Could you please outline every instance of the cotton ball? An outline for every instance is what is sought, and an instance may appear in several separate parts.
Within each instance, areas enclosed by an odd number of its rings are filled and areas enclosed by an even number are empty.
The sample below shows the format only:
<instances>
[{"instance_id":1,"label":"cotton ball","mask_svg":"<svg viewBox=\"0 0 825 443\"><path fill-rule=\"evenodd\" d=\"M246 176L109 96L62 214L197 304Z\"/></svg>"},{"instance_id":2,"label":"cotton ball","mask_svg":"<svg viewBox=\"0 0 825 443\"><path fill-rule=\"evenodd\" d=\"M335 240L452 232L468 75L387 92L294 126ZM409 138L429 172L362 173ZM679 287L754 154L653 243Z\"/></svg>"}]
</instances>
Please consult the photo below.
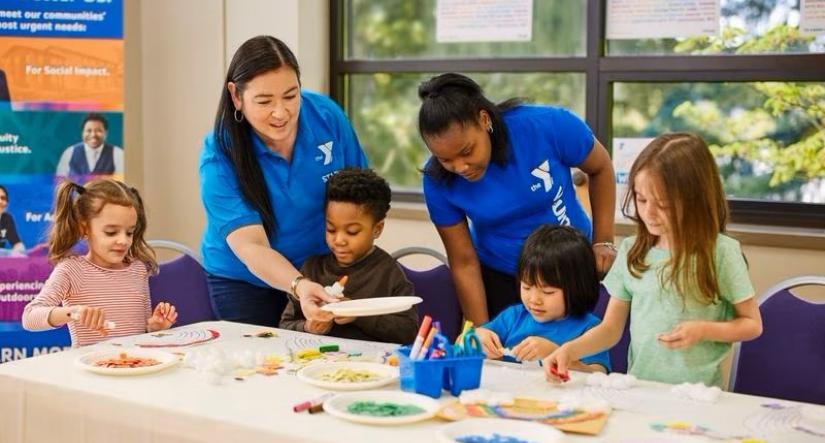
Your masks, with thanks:
<instances>
[{"instance_id":1,"label":"cotton ball","mask_svg":"<svg viewBox=\"0 0 825 443\"><path fill-rule=\"evenodd\" d=\"M635 386L637 380L634 376L617 373L613 373L607 378L610 383L610 387L621 390L625 390Z\"/></svg>"},{"instance_id":2,"label":"cotton ball","mask_svg":"<svg viewBox=\"0 0 825 443\"><path fill-rule=\"evenodd\" d=\"M197 368L197 363L201 353L196 351L186 353L183 359L182 363L182 367L187 368Z\"/></svg>"},{"instance_id":3,"label":"cotton ball","mask_svg":"<svg viewBox=\"0 0 825 443\"><path fill-rule=\"evenodd\" d=\"M698 396L697 400L699 400L708 403L715 403L718 399L721 394L721 388L714 386L707 388L703 389L701 393Z\"/></svg>"},{"instance_id":4,"label":"cotton ball","mask_svg":"<svg viewBox=\"0 0 825 443\"><path fill-rule=\"evenodd\" d=\"M252 351L248 350L236 352L233 356L234 366L248 369L256 366L255 356Z\"/></svg>"},{"instance_id":5,"label":"cotton ball","mask_svg":"<svg viewBox=\"0 0 825 443\"><path fill-rule=\"evenodd\" d=\"M472 390L465 390L460 394L459 399L462 404L470 404L485 403L492 396L491 392L485 389L476 389Z\"/></svg>"},{"instance_id":6,"label":"cotton ball","mask_svg":"<svg viewBox=\"0 0 825 443\"><path fill-rule=\"evenodd\" d=\"M590 386L597 386L595 387L605 386L605 383L608 382L608 378L607 374L600 372L594 372L588 376L586 380L586 384Z\"/></svg>"}]
</instances>

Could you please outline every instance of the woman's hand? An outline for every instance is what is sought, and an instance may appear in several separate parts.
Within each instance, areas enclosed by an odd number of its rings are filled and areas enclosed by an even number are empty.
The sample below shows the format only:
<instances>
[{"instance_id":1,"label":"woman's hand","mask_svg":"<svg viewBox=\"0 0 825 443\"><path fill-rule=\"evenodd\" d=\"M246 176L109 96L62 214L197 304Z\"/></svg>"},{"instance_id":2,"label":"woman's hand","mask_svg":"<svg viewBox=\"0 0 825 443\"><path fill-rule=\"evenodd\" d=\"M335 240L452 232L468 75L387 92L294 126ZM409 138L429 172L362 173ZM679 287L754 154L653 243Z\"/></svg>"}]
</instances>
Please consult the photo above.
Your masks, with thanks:
<instances>
[{"instance_id":1,"label":"woman's hand","mask_svg":"<svg viewBox=\"0 0 825 443\"><path fill-rule=\"evenodd\" d=\"M503 356L504 348L500 341L500 339L496 333L489 329L480 327L475 330L476 334L479 336L483 350L487 358L492 359L498 359Z\"/></svg>"},{"instance_id":2,"label":"woman's hand","mask_svg":"<svg viewBox=\"0 0 825 443\"><path fill-rule=\"evenodd\" d=\"M153 332L168 329L173 325L176 320L178 315L174 306L167 302L162 302L157 304L151 317L147 321L147 332Z\"/></svg>"},{"instance_id":3,"label":"woman's hand","mask_svg":"<svg viewBox=\"0 0 825 443\"><path fill-rule=\"evenodd\" d=\"M610 269L616 257L617 253L615 246L610 243L597 243L593 245L594 256L595 254L597 272L601 275L606 274Z\"/></svg>"},{"instance_id":4,"label":"woman's hand","mask_svg":"<svg viewBox=\"0 0 825 443\"><path fill-rule=\"evenodd\" d=\"M511 349L516 359L520 361L531 361L540 359L546 357L559 347L558 345L551 341L545 338L537 336L529 336Z\"/></svg>"},{"instance_id":5,"label":"woman's hand","mask_svg":"<svg viewBox=\"0 0 825 443\"><path fill-rule=\"evenodd\" d=\"M332 296L327 293L321 285L308 279L304 278L299 281L295 289L296 296L299 298L302 312L306 319L318 322L332 322L334 316L332 313L319 309L323 303L335 302L340 300L336 297Z\"/></svg>"}]
</instances>

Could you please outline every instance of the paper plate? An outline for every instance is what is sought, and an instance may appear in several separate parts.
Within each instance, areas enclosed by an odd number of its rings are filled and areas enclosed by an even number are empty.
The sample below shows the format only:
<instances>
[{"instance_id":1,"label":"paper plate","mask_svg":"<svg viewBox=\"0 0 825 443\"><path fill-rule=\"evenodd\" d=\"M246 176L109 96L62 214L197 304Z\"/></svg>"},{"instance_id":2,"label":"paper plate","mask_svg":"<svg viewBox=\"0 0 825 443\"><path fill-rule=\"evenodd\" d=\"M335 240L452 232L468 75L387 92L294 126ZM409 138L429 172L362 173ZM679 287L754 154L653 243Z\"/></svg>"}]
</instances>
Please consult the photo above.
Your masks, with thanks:
<instances>
[{"instance_id":1,"label":"paper plate","mask_svg":"<svg viewBox=\"0 0 825 443\"><path fill-rule=\"evenodd\" d=\"M75 360L75 364L83 369L96 373L106 375L141 375L161 371L177 364L180 360L178 356L167 352L152 349L130 348L124 348L122 349L116 349L98 350L82 355ZM112 358L116 358L125 353L128 357L149 358L156 359L159 363L151 366L131 367L112 367L96 366L95 363L101 360Z\"/></svg>"},{"instance_id":2,"label":"paper plate","mask_svg":"<svg viewBox=\"0 0 825 443\"><path fill-rule=\"evenodd\" d=\"M361 390L370 389L383 386L391 383L398 379L399 375L399 370L395 367L383 364L372 362L357 362L343 361L341 362L325 363L310 365L303 368L297 373L297 377L301 380L307 383L324 389L337 390ZM332 374L342 369L363 370L369 371L376 374L378 378L362 381L345 381L323 380L324 374Z\"/></svg>"},{"instance_id":3,"label":"paper plate","mask_svg":"<svg viewBox=\"0 0 825 443\"><path fill-rule=\"evenodd\" d=\"M488 418L470 418L443 426L437 431L438 443L456 443L460 437L469 436L480 436L491 438L496 434L504 438L509 437L532 443L555 443L563 441L564 434L552 426L528 421Z\"/></svg>"},{"instance_id":4,"label":"paper plate","mask_svg":"<svg viewBox=\"0 0 825 443\"><path fill-rule=\"evenodd\" d=\"M399 297L382 297L354 300L345 301L324 305L321 309L332 313L338 316L344 316L353 317L381 315L405 311L414 305L422 302L421 297L411 296L403 296Z\"/></svg>"},{"instance_id":5,"label":"paper plate","mask_svg":"<svg viewBox=\"0 0 825 443\"><path fill-rule=\"evenodd\" d=\"M398 391L370 391L339 394L324 402L324 411L333 416L358 423L377 425L393 425L413 423L433 417L439 408L439 404L436 400L423 395ZM400 416L389 416L385 417L355 414L348 411L348 405L358 401L372 401L380 403L390 402L395 404L414 405L424 410L420 413Z\"/></svg>"}]
</instances>

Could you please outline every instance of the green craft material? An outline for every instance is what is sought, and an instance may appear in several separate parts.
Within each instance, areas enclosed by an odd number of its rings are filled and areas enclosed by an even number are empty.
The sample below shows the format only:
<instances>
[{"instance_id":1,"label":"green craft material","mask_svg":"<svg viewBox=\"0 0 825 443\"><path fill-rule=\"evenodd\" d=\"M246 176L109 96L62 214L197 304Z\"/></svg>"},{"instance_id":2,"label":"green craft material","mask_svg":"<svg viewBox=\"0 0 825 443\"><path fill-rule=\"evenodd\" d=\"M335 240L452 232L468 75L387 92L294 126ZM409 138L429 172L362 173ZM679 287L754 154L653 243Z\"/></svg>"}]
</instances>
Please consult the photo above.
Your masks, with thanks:
<instances>
[{"instance_id":1,"label":"green craft material","mask_svg":"<svg viewBox=\"0 0 825 443\"><path fill-rule=\"evenodd\" d=\"M339 346L336 344L322 344L319 348L320 352L324 353L329 352L334 352L339 351Z\"/></svg>"},{"instance_id":2,"label":"green craft material","mask_svg":"<svg viewBox=\"0 0 825 443\"><path fill-rule=\"evenodd\" d=\"M400 404L389 402L378 403L373 401L357 401L348 405L347 410L351 413L361 415L366 415L383 417L398 416L403 416L417 414L424 412L424 409L414 405L404 404Z\"/></svg>"}]
</instances>

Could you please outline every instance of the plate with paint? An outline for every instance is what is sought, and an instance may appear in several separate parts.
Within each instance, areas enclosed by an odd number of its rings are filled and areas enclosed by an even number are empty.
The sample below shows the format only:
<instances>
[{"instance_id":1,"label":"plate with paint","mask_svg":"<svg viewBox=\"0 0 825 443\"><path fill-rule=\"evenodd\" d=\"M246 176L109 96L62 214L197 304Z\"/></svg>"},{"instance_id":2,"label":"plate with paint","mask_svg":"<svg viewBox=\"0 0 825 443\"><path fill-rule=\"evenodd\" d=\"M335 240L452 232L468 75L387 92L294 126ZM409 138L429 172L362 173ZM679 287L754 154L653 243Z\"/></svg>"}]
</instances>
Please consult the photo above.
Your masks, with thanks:
<instances>
[{"instance_id":1,"label":"plate with paint","mask_svg":"<svg viewBox=\"0 0 825 443\"><path fill-rule=\"evenodd\" d=\"M493 443L497 442L520 443L555 443L563 441L564 434L552 426L528 421L490 418L472 418L451 423L440 428L437 433L439 443Z\"/></svg>"},{"instance_id":2,"label":"plate with paint","mask_svg":"<svg viewBox=\"0 0 825 443\"><path fill-rule=\"evenodd\" d=\"M399 371L397 367L371 362L340 361L331 363L317 364L304 367L297 374L298 378L307 383L324 389L337 390L362 390L380 387L395 382L399 377Z\"/></svg>"},{"instance_id":3,"label":"plate with paint","mask_svg":"<svg viewBox=\"0 0 825 443\"><path fill-rule=\"evenodd\" d=\"M180 358L172 353L152 349L130 348L114 349L98 350L82 355L75 360L76 366L88 371L104 375L128 376L149 374L163 370L179 363Z\"/></svg>"},{"instance_id":4,"label":"plate with paint","mask_svg":"<svg viewBox=\"0 0 825 443\"><path fill-rule=\"evenodd\" d=\"M432 418L439 409L439 404L436 400L423 395L398 391L365 391L339 394L324 402L324 411L336 417L359 423L377 425L395 425L412 423Z\"/></svg>"},{"instance_id":5,"label":"plate with paint","mask_svg":"<svg viewBox=\"0 0 825 443\"><path fill-rule=\"evenodd\" d=\"M414 296L399 296L397 297L381 297L353 300L344 301L328 304L321 307L321 309L332 313L337 316L356 317L381 315L402 312L423 301L420 297Z\"/></svg>"}]
</instances>

